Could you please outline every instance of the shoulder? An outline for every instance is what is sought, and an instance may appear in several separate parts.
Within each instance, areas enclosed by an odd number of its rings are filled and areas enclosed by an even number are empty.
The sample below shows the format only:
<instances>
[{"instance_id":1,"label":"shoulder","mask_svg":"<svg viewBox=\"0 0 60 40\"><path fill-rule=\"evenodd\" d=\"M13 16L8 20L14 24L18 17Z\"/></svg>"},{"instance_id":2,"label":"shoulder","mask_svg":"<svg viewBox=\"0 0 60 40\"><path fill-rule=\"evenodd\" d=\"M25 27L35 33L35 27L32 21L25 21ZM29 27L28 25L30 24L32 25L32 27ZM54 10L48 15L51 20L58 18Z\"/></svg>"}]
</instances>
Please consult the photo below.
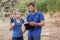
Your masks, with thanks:
<instances>
[{"instance_id":1,"label":"shoulder","mask_svg":"<svg viewBox=\"0 0 60 40\"><path fill-rule=\"evenodd\" d=\"M23 20L25 19L21 18L22 21L25 21Z\"/></svg>"},{"instance_id":2,"label":"shoulder","mask_svg":"<svg viewBox=\"0 0 60 40\"><path fill-rule=\"evenodd\" d=\"M23 24L25 22L23 18L20 19Z\"/></svg>"},{"instance_id":3,"label":"shoulder","mask_svg":"<svg viewBox=\"0 0 60 40\"><path fill-rule=\"evenodd\" d=\"M45 15L41 12L37 12L37 15L42 16L43 16Z\"/></svg>"},{"instance_id":4,"label":"shoulder","mask_svg":"<svg viewBox=\"0 0 60 40\"><path fill-rule=\"evenodd\" d=\"M37 14L42 15L43 15L43 13L38 11Z\"/></svg>"},{"instance_id":5,"label":"shoulder","mask_svg":"<svg viewBox=\"0 0 60 40\"><path fill-rule=\"evenodd\" d=\"M31 15L31 13L29 13L28 12L27 17Z\"/></svg>"},{"instance_id":6,"label":"shoulder","mask_svg":"<svg viewBox=\"0 0 60 40\"><path fill-rule=\"evenodd\" d=\"M13 18L14 22L16 19L17 18Z\"/></svg>"}]
</instances>

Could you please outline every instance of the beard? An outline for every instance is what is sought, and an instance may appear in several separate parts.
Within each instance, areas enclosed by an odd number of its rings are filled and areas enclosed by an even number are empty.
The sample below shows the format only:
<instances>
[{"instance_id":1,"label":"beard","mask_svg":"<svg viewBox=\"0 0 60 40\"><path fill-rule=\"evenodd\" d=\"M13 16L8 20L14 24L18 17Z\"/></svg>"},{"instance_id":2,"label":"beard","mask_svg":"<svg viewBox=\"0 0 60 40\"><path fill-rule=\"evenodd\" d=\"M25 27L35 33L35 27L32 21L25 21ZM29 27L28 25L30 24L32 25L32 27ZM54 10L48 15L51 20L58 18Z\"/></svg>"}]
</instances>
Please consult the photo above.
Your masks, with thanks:
<instances>
[{"instance_id":1,"label":"beard","mask_svg":"<svg viewBox=\"0 0 60 40\"><path fill-rule=\"evenodd\" d=\"M35 13L35 9L31 12L34 13Z\"/></svg>"}]
</instances>

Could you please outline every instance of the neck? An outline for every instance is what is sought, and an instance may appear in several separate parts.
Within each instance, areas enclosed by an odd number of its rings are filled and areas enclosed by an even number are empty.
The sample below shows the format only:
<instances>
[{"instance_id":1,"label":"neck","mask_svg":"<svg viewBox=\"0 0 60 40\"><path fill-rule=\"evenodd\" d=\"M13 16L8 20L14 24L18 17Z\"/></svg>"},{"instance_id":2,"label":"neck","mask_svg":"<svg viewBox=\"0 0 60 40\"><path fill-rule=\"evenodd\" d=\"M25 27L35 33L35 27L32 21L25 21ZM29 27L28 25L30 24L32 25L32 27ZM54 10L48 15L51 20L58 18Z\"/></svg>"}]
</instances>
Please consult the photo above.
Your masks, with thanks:
<instances>
[{"instance_id":1,"label":"neck","mask_svg":"<svg viewBox=\"0 0 60 40\"><path fill-rule=\"evenodd\" d=\"M32 14L35 14L36 12L36 10L32 11Z\"/></svg>"},{"instance_id":2,"label":"neck","mask_svg":"<svg viewBox=\"0 0 60 40\"><path fill-rule=\"evenodd\" d=\"M18 20L20 20L20 18L15 18Z\"/></svg>"}]
</instances>

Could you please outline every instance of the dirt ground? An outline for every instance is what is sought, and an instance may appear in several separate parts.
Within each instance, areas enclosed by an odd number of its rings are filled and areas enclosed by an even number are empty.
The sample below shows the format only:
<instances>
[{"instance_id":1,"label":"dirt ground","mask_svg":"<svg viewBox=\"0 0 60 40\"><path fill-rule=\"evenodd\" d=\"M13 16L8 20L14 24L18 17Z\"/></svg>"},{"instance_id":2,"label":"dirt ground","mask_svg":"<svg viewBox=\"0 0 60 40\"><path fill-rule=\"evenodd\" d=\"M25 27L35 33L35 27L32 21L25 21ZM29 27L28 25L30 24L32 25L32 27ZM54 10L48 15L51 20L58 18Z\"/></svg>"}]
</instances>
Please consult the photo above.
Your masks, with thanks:
<instances>
[{"instance_id":1,"label":"dirt ground","mask_svg":"<svg viewBox=\"0 0 60 40\"><path fill-rule=\"evenodd\" d=\"M41 40L60 40L60 16L56 16L56 15L52 17L51 18L49 14L43 14L45 15L45 19L46 23L44 27L43 25L41 36ZM11 40L12 32L9 31L9 19L8 21L6 20L5 22L1 22L0 20L0 40ZM24 35L24 39L27 40L28 36L27 38L27 31Z\"/></svg>"}]
</instances>

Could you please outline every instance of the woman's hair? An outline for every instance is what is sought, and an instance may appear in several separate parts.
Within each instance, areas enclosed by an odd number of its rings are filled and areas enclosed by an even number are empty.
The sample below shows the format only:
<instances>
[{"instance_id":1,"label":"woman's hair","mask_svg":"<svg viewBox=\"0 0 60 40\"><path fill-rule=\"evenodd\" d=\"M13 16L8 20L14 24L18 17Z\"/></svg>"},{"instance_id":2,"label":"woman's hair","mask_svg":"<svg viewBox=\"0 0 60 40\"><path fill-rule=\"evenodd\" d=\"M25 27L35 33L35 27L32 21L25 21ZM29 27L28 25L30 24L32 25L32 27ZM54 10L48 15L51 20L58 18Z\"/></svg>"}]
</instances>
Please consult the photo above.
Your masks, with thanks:
<instances>
[{"instance_id":1,"label":"woman's hair","mask_svg":"<svg viewBox=\"0 0 60 40\"><path fill-rule=\"evenodd\" d=\"M21 13L20 9L16 9L14 12L15 16L18 11L21 15Z\"/></svg>"}]
</instances>

